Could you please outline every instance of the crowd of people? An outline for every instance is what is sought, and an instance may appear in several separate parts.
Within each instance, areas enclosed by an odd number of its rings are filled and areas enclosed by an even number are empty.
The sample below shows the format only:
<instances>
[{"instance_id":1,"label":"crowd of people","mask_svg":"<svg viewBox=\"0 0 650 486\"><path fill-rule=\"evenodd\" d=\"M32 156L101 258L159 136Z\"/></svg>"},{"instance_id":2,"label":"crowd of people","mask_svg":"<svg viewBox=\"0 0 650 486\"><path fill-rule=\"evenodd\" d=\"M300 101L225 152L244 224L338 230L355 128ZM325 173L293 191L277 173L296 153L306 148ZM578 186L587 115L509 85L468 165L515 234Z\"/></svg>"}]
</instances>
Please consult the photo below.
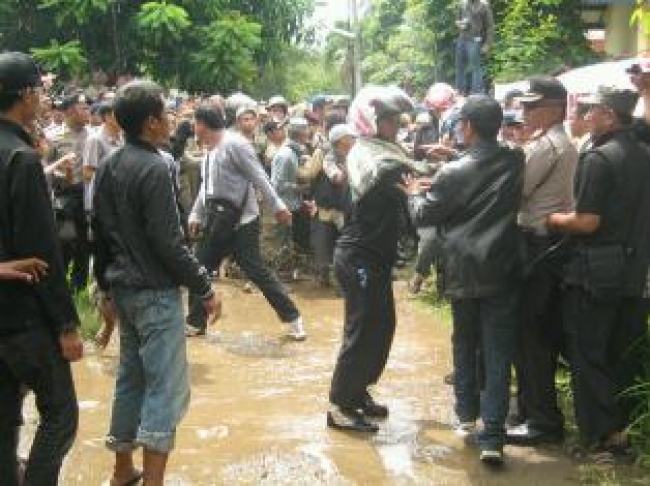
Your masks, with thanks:
<instances>
[{"instance_id":1,"label":"crowd of people","mask_svg":"<svg viewBox=\"0 0 650 486\"><path fill-rule=\"evenodd\" d=\"M59 469L76 436L78 409L70 363L82 358L83 348L73 296L93 284L103 324L95 339L98 348L106 347L116 326L119 332L119 364L106 446L116 455L111 485L162 485L176 430L191 399L185 339L200 336L219 318L221 304L212 286L228 260L234 263L261 292L286 328L286 338L300 343L307 338L306 322L263 253L264 214L274 218L273 235L280 245L313 259L316 279L323 288L332 285L332 272L344 301L343 339L331 380L327 426L338 429L373 434L390 411L370 394L387 364L396 325L392 280L401 259L400 236L418 230L419 249L410 290L417 294L434 269L440 294L451 301L453 372L446 380L455 388L456 431L479 450L483 463L502 464L504 444L536 445L563 441L566 424L558 403L555 375L560 362L569 367L581 447L575 452L605 463L630 454L628 428L636 402L620 394L640 377L647 327L646 285L650 252L650 121L632 117L640 94L650 101L650 65L632 65L630 75L639 92L604 87L570 106L568 92L556 78L541 76L530 78L528 91L511 93L501 103L484 94L465 96L447 84L433 84L419 104L398 87L367 86L352 99L323 95L293 106L280 95L261 103L244 94L172 97L153 81L137 80L90 95L87 90L48 91L33 59L22 53L2 53L0 63L0 482L9 486L57 484ZM41 419L28 461L20 470L17 451L25 389L33 390ZM511 368L516 369L517 407L510 407ZM133 452L144 448L143 471L134 464ZM187 288L187 306L180 288Z\"/></svg>"}]
</instances>

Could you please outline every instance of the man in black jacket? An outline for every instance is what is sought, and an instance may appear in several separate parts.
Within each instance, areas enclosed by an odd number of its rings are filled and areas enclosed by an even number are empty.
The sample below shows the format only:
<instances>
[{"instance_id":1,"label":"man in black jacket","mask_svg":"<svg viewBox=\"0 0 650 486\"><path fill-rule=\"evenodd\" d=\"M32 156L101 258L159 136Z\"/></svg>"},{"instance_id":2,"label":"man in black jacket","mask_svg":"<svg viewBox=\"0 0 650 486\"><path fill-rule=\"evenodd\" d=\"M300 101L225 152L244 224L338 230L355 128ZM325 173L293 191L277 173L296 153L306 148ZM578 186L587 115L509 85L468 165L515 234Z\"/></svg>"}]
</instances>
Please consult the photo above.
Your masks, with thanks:
<instances>
[{"instance_id":1,"label":"man in black jacket","mask_svg":"<svg viewBox=\"0 0 650 486\"><path fill-rule=\"evenodd\" d=\"M436 176L425 196L415 196L411 202L414 221L420 225L437 225L440 229L442 284L444 295L451 299L453 316L453 354L455 373L454 388L456 399L456 411L460 424L459 431L471 433L480 414L485 428L475 437L481 450L481 461L490 464L502 464L505 437L505 422L508 410L510 369L513 357L518 296L516 288L519 271L517 214L523 185L524 155L520 151L500 146L496 139L502 120L502 111L498 103L487 96L471 96L461 110L462 133L469 148L459 160L445 164ZM477 351L481 348L485 371L485 382L482 399L477 370ZM410 184L409 189L416 193L418 184Z\"/></svg>"},{"instance_id":2,"label":"man in black jacket","mask_svg":"<svg viewBox=\"0 0 650 486\"><path fill-rule=\"evenodd\" d=\"M47 265L47 276L44 267L25 269L33 275L29 281L13 280L0 282L0 485L9 486L19 484L16 455L23 397L22 387L26 386L33 390L41 419L25 471L25 484L56 485L62 461L72 444L77 429L78 411L75 391L69 362L82 358L83 346L78 332L79 320L67 286L63 261L57 241L52 208L40 159L26 130L36 119L40 101L40 75L34 61L24 53L0 53L0 262L36 257Z\"/></svg>"},{"instance_id":3,"label":"man in black jacket","mask_svg":"<svg viewBox=\"0 0 650 486\"><path fill-rule=\"evenodd\" d=\"M650 241L650 188L650 153L634 131L632 115L639 96L630 90L616 90L602 89L596 97L581 102L591 105L586 117L592 137L592 147L581 154L575 181L576 204L574 212L551 214L546 222L550 228L574 235L575 247L565 271L564 323L568 337L575 413L583 444L589 453L596 453L596 459L613 458L629 445L625 432L630 420L630 409L620 393L633 385L642 367L633 345L642 344L647 332L647 320L642 298L648 269Z\"/></svg>"},{"instance_id":4,"label":"man in black jacket","mask_svg":"<svg viewBox=\"0 0 650 486\"><path fill-rule=\"evenodd\" d=\"M140 445L144 447L144 476L146 485L162 485L168 456L174 445L175 431L189 403L189 390L182 304L179 286L186 286L192 292L202 297L206 313L215 313L216 303L205 269L201 268L186 246L169 169L157 148L169 138L169 128L160 86L147 81L135 81L124 86L117 95L114 106L115 115L126 136L126 145L112 154L97 172L94 205L94 228L97 239L96 276L100 289L111 293L120 322L120 359L107 446L117 455L112 483L126 484L138 477L133 464L133 450Z\"/></svg>"},{"instance_id":5,"label":"man in black jacket","mask_svg":"<svg viewBox=\"0 0 650 486\"><path fill-rule=\"evenodd\" d=\"M389 413L388 407L376 402L368 389L379 381L388 360L396 326L396 321L392 282L392 270L397 258L399 228L402 212L406 212L406 196L398 186L404 174L414 168L397 141L400 114L413 111L412 101L401 89L390 87L366 87L358 94L350 109L350 120L356 132L361 135L347 156L347 170L350 192L343 230L337 242L334 257L334 270L345 300L345 321L342 344L333 374L330 391L330 408L327 415L328 426L339 429L371 433L378 432L378 426L368 419L385 419Z\"/></svg>"}]
</instances>

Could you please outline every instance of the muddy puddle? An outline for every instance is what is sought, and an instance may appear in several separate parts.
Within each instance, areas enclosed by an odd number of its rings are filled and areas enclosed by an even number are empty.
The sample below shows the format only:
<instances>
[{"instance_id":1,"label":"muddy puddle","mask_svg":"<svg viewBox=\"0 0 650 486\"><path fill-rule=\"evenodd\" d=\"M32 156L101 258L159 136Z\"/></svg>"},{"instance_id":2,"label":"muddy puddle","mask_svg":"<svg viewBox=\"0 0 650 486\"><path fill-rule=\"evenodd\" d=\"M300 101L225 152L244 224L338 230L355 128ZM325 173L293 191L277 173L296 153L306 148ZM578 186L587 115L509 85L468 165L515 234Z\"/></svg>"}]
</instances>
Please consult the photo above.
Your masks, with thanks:
<instances>
[{"instance_id":1,"label":"muddy puddle","mask_svg":"<svg viewBox=\"0 0 650 486\"><path fill-rule=\"evenodd\" d=\"M375 437L363 438L329 430L325 425L329 381L341 334L342 302L331 293L322 293L308 283L296 285L292 294L304 316L310 335L306 343L290 343L281 339L283 328L261 294L242 292L241 285L219 284L224 297L224 316L206 338L189 340L188 350L193 387L191 407L178 432L177 445L169 466L168 484L177 486L242 485L450 485L494 485L543 486L578 484L578 471L561 450L507 449L507 467L500 474L480 467L474 451L468 450L450 428L453 418L451 389L442 380L450 370L449 329L430 312L407 297L402 283L396 284L398 299L398 329L388 370L374 394L389 405L392 414ZM110 473L113 457L102 447L110 412L117 348L114 342L101 356L91 355L74 367L81 412L80 434L64 466L62 485L102 485ZM34 422L32 409L23 439L23 449L27 446Z\"/></svg>"}]
</instances>

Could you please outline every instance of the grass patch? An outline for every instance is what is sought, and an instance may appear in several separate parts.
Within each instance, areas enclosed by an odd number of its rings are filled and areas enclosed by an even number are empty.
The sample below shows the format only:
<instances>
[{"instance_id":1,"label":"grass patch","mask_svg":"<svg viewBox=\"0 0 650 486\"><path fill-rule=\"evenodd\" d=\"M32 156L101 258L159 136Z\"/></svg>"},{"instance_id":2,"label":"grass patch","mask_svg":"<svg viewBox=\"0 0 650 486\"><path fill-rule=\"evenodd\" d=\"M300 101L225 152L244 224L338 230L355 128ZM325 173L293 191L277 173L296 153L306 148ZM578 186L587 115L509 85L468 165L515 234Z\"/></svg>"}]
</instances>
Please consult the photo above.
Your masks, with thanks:
<instances>
[{"instance_id":1,"label":"grass patch","mask_svg":"<svg viewBox=\"0 0 650 486\"><path fill-rule=\"evenodd\" d=\"M88 287L74 297L75 304L81 323L81 333L84 339L88 340L93 338L101 326L101 319L92 298L90 287Z\"/></svg>"},{"instance_id":2,"label":"grass patch","mask_svg":"<svg viewBox=\"0 0 650 486\"><path fill-rule=\"evenodd\" d=\"M447 326L451 327L452 314L450 302L439 295L434 275L424 282L421 291L415 298L419 303L425 306L428 310L432 311L437 318Z\"/></svg>"},{"instance_id":3,"label":"grass patch","mask_svg":"<svg viewBox=\"0 0 650 486\"><path fill-rule=\"evenodd\" d=\"M578 483L587 486L637 486L650 484L648 477L648 468L650 468L650 349L644 360L646 367L643 379L626 394L638 398L640 404L630 428L630 432L635 449L638 455L638 459L635 466L625 466L609 467L590 464L576 465L578 473ZM579 443L579 432L575 421L570 371L567 367L560 367L556 376L556 382L559 403L565 418L565 430L566 436L565 449L568 455L570 450ZM450 303L438 294L434 276L427 280L415 300L434 314L445 325L451 327L452 316Z\"/></svg>"}]
</instances>

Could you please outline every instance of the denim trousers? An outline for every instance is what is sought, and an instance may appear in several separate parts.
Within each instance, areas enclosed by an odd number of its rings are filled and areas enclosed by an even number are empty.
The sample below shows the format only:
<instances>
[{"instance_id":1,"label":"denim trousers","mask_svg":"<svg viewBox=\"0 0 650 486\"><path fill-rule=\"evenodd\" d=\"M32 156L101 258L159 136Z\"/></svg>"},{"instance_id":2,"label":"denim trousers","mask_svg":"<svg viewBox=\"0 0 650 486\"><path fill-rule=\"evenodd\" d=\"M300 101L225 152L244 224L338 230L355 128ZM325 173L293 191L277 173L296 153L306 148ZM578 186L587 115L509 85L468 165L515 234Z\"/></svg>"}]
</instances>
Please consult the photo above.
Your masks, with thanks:
<instances>
[{"instance_id":1,"label":"denim trousers","mask_svg":"<svg viewBox=\"0 0 650 486\"><path fill-rule=\"evenodd\" d=\"M248 278L259 288L282 322L290 322L298 318L300 314L294 303L288 295L287 291L275 275L267 266L262 256L260 243L261 237L260 223L259 218L251 222L241 226L236 229L233 247L225 253L232 253L236 262ZM189 312L187 318L187 323L200 329L205 329L207 325L207 314L202 304L201 297L190 293L188 300ZM218 261L214 262L211 254L214 250L202 247L199 243L196 254L200 263L205 265L208 270L215 270L220 265L224 252L220 252ZM212 265L206 265L207 262L213 262Z\"/></svg>"},{"instance_id":2,"label":"denim trousers","mask_svg":"<svg viewBox=\"0 0 650 486\"><path fill-rule=\"evenodd\" d=\"M473 421L481 417L484 427L478 437L479 445L486 447L503 447L505 439L505 423L508 411L510 392L510 375L514 352L517 320L518 293L514 288L493 296L477 298L452 299L453 329L452 341L455 378L454 389L456 401L456 413L460 421L465 422ZM484 380L484 388L481 392L479 372L478 353L479 349L483 360Z\"/></svg>"},{"instance_id":3,"label":"denim trousers","mask_svg":"<svg viewBox=\"0 0 650 486\"><path fill-rule=\"evenodd\" d=\"M78 405L70 365L62 356L57 339L41 324L35 322L30 330L19 334L0 337L0 485L5 486L18 486L17 467L17 452L19 436L19 428L22 423L23 387L27 387L34 392L40 420L29 456L25 473L25 486L55 486L58 482L59 471L65 456L73 444L78 424Z\"/></svg>"},{"instance_id":4,"label":"denim trousers","mask_svg":"<svg viewBox=\"0 0 650 486\"><path fill-rule=\"evenodd\" d=\"M481 57L481 43L473 39L458 38L456 48L456 88L461 93L476 94L480 94L484 93L484 74ZM470 87L467 86L467 78L468 70L470 75Z\"/></svg>"},{"instance_id":5,"label":"denim trousers","mask_svg":"<svg viewBox=\"0 0 650 486\"><path fill-rule=\"evenodd\" d=\"M164 453L173 450L176 428L189 406L190 390L180 289L175 288L163 289L139 289L128 287L114 287L112 293L120 321L120 354L110 427L106 443L108 448L116 452L127 452L141 446L148 450Z\"/></svg>"}]
</instances>

